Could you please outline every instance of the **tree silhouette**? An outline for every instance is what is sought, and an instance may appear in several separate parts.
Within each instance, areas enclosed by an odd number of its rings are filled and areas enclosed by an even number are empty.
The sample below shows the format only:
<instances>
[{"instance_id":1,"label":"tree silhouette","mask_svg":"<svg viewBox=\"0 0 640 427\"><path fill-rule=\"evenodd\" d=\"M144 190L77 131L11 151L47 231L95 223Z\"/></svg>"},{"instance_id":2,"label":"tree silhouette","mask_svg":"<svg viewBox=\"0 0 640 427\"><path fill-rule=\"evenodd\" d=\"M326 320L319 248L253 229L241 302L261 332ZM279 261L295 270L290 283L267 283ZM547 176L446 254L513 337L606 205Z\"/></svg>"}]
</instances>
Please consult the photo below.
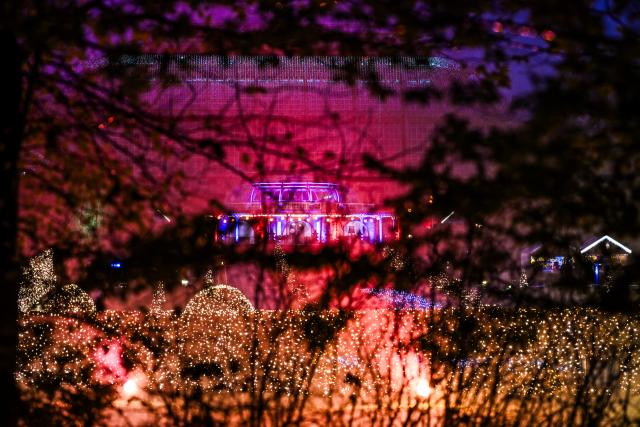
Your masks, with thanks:
<instances>
[{"instance_id":1,"label":"tree silhouette","mask_svg":"<svg viewBox=\"0 0 640 427\"><path fill-rule=\"evenodd\" d=\"M2 67L0 207L2 318L1 370L6 390L14 390L18 277L26 256L53 245L67 265L57 267L59 275L111 293L117 280L105 266L117 256L127 261L127 282L144 286L166 280L169 287L180 277L201 277L216 258L258 265L255 299L263 299L267 273L277 264L266 243L242 250L210 244L210 224L187 215L182 206L194 178L180 167L187 158L198 155L245 182L284 173L336 176L345 181L393 182L400 190L389 200L401 222L401 240L390 245L385 256L338 245L314 251L297 246L287 260L294 272L324 274L325 280L307 284L320 290L301 318L271 329L272 341L289 334L305 338L307 362L298 379L309 385L351 316L326 317L325 308L357 309L354 289L366 285L413 293L451 309L451 317L427 312L436 328L407 338L400 327L389 341L400 355L419 354L431 361L430 386L446 387L436 412L411 402L412 377L388 375L378 384L377 397L392 391L405 406L386 407L404 422L423 422L432 415L451 423L527 423L540 412L548 424L628 423L628 393L625 401L619 366L633 366L627 341L617 341L602 351L600 336L584 338L586 357L572 389L577 397L555 415L548 407L565 402L532 399L541 388L558 379L565 364L554 352L531 356L536 340L548 342L537 336L523 345L533 376L514 382L528 385L510 391L509 368L520 361L517 346L487 349L483 340L484 303L498 303L504 308L581 303L614 312L626 331L629 313L637 309L637 264L632 258L601 287L591 288L590 264L580 252L580 244L591 235L611 234L628 243L637 241L637 114L638 40L637 9L633 2L538 2L525 8L518 2L448 2L303 2L289 5L278 2L215 3L24 2L3 7L0 36L6 66ZM307 122L289 128L273 113L256 119L254 110L241 108L247 98L262 100L278 90L263 84L233 85L235 111L201 111L171 90L194 91L196 86L184 78L198 58L182 53L220 54L223 62L246 55L259 55L257 69L275 69L292 56L329 55L324 66L332 79L364 87L383 102L399 97L410 103L445 102L454 109L417 148L421 161L410 165L367 151L353 164L353 136L344 136L344 146L318 159L294 142L296 130L315 125ZM406 58L430 58L435 53L459 65L461 72L443 82L399 89L382 79L373 57L381 57L398 70L410 68ZM297 393L279 413L266 400L286 385L253 382L263 372L255 368L249 390L255 398L249 409L251 422L258 425L271 410L273 419L302 422L311 392ZM542 244L541 258L561 254L568 260L557 281L541 291L522 284L521 247ZM159 393L168 404L185 404L176 417L189 413L189 402L195 402L193 418L174 422L211 422L206 394L199 385L180 397ZM206 360L181 373L190 378L219 377L225 372L245 372L239 361L226 366ZM472 364L483 364L494 380L483 406L475 406L473 391L478 383L468 377ZM344 414L363 410L355 403L368 397L359 373L344 376L355 394ZM523 338L523 330L509 323L518 333L496 327L504 345ZM3 409L7 425L15 424L17 401L16 392ZM257 139L252 129L262 122L283 129ZM254 336L264 333L259 315L245 322ZM110 401L109 390L72 411ZM108 337L118 335L110 320L98 327ZM203 206L227 211L221 200L206 200ZM219 422L235 421L233 409L225 408ZM257 340L248 344L250 355L262 354ZM476 353L485 351L498 358L486 362ZM53 25L52 17L65 16L65 25ZM48 417L50 407L40 407L37 417ZM602 364L608 350L614 366ZM62 373L67 360L55 361ZM607 390L607 399L591 389Z\"/></svg>"}]
</instances>

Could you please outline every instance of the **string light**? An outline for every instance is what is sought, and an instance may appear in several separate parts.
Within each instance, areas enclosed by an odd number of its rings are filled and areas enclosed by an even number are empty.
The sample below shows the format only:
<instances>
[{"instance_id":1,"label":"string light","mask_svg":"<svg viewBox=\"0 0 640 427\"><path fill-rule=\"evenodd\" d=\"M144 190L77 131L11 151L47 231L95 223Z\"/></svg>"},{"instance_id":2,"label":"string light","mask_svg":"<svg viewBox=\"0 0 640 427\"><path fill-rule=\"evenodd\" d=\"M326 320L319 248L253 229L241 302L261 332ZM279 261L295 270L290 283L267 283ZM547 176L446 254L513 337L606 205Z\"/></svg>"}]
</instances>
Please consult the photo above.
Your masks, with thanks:
<instances>
[{"instance_id":1,"label":"string light","mask_svg":"<svg viewBox=\"0 0 640 427\"><path fill-rule=\"evenodd\" d=\"M153 292L152 301L150 309L150 312L153 316L160 317L170 316L171 311L165 309L166 301L166 294L163 282L159 282Z\"/></svg>"},{"instance_id":2,"label":"string light","mask_svg":"<svg viewBox=\"0 0 640 427\"><path fill-rule=\"evenodd\" d=\"M89 297L75 285L55 287L32 304L42 309L25 311L20 320L18 380L23 393L37 393L39 385L56 378L80 391L108 384L124 397L150 398L172 393L207 393L211 396L245 395L251 389L275 395L313 395L316 399L349 399L356 391L361 412L414 406L421 411L435 410L431 403L452 392L459 393L459 411L472 413L491 389L503 404L564 407L588 381L587 396L615 401L618 387L636 396L640 391L640 351L637 338L640 327L638 316L615 315L588 308L576 308L552 310L490 308L475 305L453 308L418 307L362 310L349 313L333 310L257 310L236 287L213 283L213 273L205 275L206 287L191 299L180 316L164 309L166 298L162 282L156 287L149 313L105 311L97 312ZM35 260L38 280L53 280L46 256ZM429 281L444 292L460 283L443 274ZM279 273L292 280L283 250L275 251ZM475 319L470 328L459 323L468 318ZM607 384L607 372L615 377L615 385ZM475 343L464 349L465 342Z\"/></svg>"},{"instance_id":3,"label":"string light","mask_svg":"<svg viewBox=\"0 0 640 427\"><path fill-rule=\"evenodd\" d=\"M30 259L28 266L23 269L23 280L19 289L18 304L20 312L27 313L32 310L37 311L42 310L38 305L42 298L54 288L57 279L55 274L53 262L53 253L52 249L47 249L40 254Z\"/></svg>"},{"instance_id":4,"label":"string light","mask_svg":"<svg viewBox=\"0 0 640 427\"><path fill-rule=\"evenodd\" d=\"M53 289L42 299L40 312L55 316L64 316L93 315L96 311L96 307L92 298L83 290L74 284L68 284L61 287Z\"/></svg>"}]
</instances>

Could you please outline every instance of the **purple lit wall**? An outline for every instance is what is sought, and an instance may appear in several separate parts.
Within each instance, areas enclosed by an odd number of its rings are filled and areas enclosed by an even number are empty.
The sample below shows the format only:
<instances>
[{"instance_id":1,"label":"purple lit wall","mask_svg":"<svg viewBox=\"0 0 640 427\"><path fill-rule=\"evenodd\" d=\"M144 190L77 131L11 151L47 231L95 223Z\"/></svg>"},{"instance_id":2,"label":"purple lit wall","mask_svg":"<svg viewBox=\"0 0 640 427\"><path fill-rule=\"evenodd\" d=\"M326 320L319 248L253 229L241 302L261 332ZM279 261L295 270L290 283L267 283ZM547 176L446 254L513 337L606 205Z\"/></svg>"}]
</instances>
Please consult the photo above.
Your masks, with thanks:
<instances>
[{"instance_id":1,"label":"purple lit wall","mask_svg":"<svg viewBox=\"0 0 640 427\"><path fill-rule=\"evenodd\" d=\"M361 164L363 153L371 154L396 166L415 164L420 158L434 126L444 113L452 109L445 103L435 103L425 106L404 101L395 95L383 100L366 89L366 81L358 80L352 86L334 81L336 71L330 69L331 61L340 65L345 58L284 58L277 67L259 65L260 58L242 57L224 61L218 57L185 57L181 66L173 65L173 71L181 83L152 95L158 109L172 116L179 115L180 127L195 136L211 138L225 147L225 160L231 168L240 171L253 181L319 180L346 184L351 193L346 196L352 201L379 202L395 190L387 186L384 193L380 191L380 184ZM382 86L393 91L423 89L433 85L443 87L453 78L466 78L455 63L437 58L419 60L406 58L401 66L382 59L373 60L369 64L378 72ZM214 197L230 201L243 201L246 197L247 186L241 185L243 180L227 168L201 156L188 156L181 168L188 174L192 199L184 203L196 210L202 205L199 201ZM287 159L277 153L298 152L300 159ZM203 117L208 118L212 128L202 129L200 124Z\"/></svg>"}]
</instances>

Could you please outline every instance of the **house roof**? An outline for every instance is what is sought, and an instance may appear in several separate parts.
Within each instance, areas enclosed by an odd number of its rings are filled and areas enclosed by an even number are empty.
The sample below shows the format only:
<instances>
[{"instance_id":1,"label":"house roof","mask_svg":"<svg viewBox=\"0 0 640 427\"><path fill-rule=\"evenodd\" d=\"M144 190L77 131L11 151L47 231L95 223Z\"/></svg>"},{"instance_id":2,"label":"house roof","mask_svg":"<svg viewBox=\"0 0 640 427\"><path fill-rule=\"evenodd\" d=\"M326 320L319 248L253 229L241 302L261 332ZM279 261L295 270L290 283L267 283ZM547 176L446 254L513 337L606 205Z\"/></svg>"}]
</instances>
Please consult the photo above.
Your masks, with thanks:
<instances>
[{"instance_id":1,"label":"house roof","mask_svg":"<svg viewBox=\"0 0 640 427\"><path fill-rule=\"evenodd\" d=\"M592 239L586 242L580 250L580 253L585 253L596 247L602 243L605 242L611 243L615 245L621 249L628 254L632 254L632 250L626 246L611 237L607 235L605 235L596 239Z\"/></svg>"}]
</instances>

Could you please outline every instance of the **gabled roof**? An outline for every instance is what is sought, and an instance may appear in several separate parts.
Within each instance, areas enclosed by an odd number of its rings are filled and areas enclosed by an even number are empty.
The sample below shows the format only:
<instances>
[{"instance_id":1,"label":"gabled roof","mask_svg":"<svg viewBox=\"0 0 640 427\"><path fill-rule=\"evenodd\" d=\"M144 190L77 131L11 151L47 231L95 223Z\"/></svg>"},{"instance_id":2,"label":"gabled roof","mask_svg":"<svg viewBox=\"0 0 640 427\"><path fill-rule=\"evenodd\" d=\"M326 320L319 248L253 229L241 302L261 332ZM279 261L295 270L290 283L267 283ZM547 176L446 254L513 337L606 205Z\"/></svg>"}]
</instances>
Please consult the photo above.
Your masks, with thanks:
<instances>
[{"instance_id":1,"label":"gabled roof","mask_svg":"<svg viewBox=\"0 0 640 427\"><path fill-rule=\"evenodd\" d=\"M585 253L606 241L615 245L621 249L628 254L632 254L632 250L626 246L607 235L601 236L603 237L586 242L584 246L580 249L580 253L584 254Z\"/></svg>"}]
</instances>

